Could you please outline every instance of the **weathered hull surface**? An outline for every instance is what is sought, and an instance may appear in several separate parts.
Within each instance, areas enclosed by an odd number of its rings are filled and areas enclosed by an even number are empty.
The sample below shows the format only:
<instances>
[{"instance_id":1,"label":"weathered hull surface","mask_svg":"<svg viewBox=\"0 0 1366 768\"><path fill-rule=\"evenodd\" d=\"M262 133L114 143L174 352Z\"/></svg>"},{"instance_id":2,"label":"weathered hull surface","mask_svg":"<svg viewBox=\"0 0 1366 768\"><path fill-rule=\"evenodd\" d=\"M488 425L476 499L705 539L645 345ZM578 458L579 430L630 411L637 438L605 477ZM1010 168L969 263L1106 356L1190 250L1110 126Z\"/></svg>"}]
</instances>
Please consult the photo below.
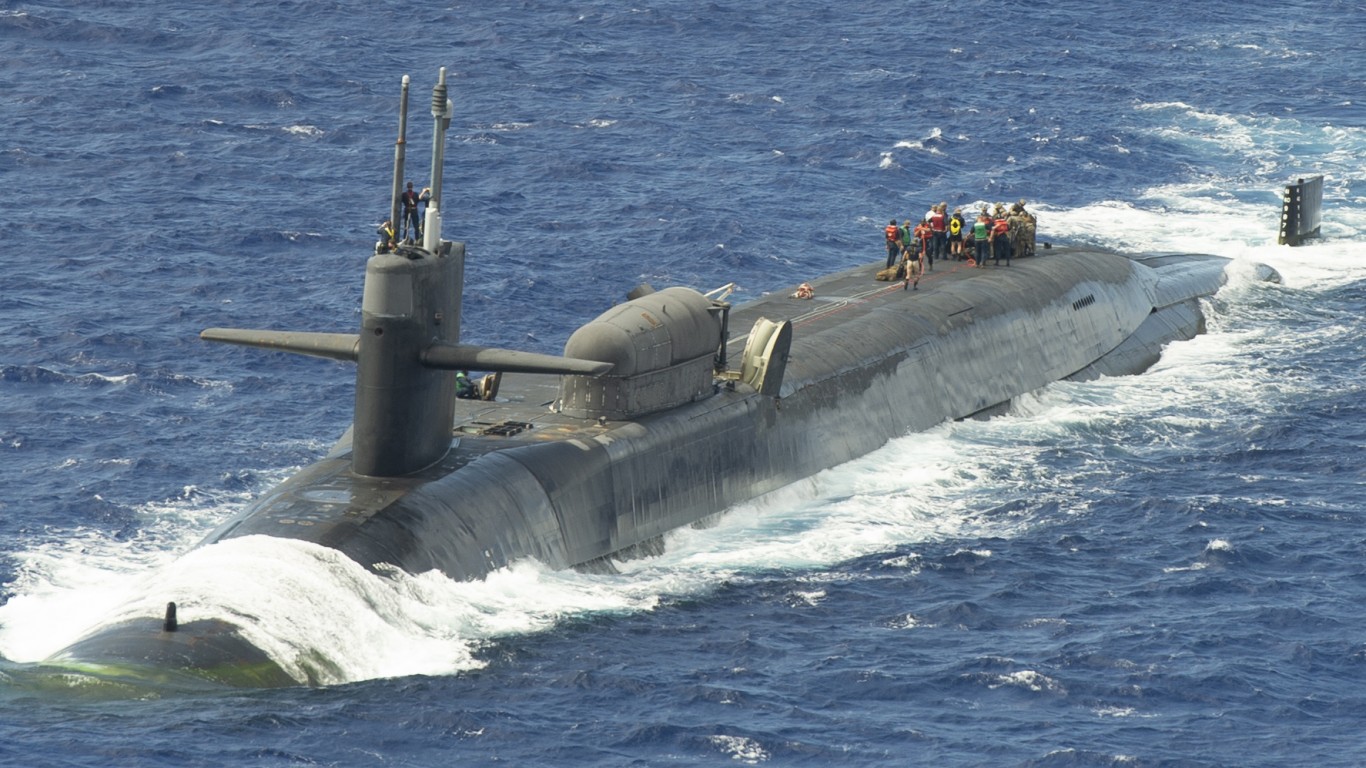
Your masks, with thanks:
<instances>
[{"instance_id":1,"label":"weathered hull surface","mask_svg":"<svg viewBox=\"0 0 1366 768\"><path fill-rule=\"evenodd\" d=\"M870 280L866 267L815 282L816 300L769 297L732 313L732 339L742 343L755 317L793 319L794 338L780 397L766 397L741 384L678 408L631 421L602 423L567 417L550 410L558 391L546 377L506 377L499 394L509 402L457 401L457 432L446 460L412 477L376 479L350 473L344 440L327 459L299 474L210 536L208 541L253 534L305 539L342 551L365 566L387 563L415 573L435 569L457 579L478 578L518 558L532 557L558 569L581 565L657 539L664 533L864 454L895 437L991 409L1023 393L1102 366L1110 374L1139 372L1156 360L1161 344L1200 332L1202 319L1194 297L1212 293L1223 282L1223 259L1200 259L1181 263L1183 289L1159 298L1159 272L1121 255L1058 251L1048 256L983 271L942 265L914 291ZM1162 322L1161 332L1111 365L1099 364L1154 317ZM1176 300L1157 308L1153 299Z\"/></svg>"},{"instance_id":2,"label":"weathered hull surface","mask_svg":"<svg viewBox=\"0 0 1366 768\"><path fill-rule=\"evenodd\" d=\"M1062 379L1140 372L1156 361L1164 343L1192 337L1204 329L1198 298L1213 294L1224 283L1224 258L1174 255L1135 259L1102 251L1061 248L1002 268L972 269L949 261L924 277L916 291L872 280L873 267L860 267L815 281L813 301L774 294L731 311L728 336L737 356L756 318L792 320L794 334L778 397L759 393L744 383L719 383L712 394L679 407L627 421L575 419L552 409L561 391L554 376L506 375L497 402L457 400L452 449L438 464L404 477L374 478L353 473L348 432L326 458L277 487L207 538L205 544L239 536L260 535L306 540L340 551L368 568L387 564L415 574L435 569L455 579L477 579L520 558L534 558L555 568L610 567L610 556L654 549L665 533L877 449L892 438L1000 407L1011 399ZM262 684L287 683L251 645L216 621L212 653L195 654L208 641L187 623L176 632L157 632L150 621L110 626L66 650L57 660L181 667L216 680ZM253 674L236 679L224 662L236 653Z\"/></svg>"}]
</instances>

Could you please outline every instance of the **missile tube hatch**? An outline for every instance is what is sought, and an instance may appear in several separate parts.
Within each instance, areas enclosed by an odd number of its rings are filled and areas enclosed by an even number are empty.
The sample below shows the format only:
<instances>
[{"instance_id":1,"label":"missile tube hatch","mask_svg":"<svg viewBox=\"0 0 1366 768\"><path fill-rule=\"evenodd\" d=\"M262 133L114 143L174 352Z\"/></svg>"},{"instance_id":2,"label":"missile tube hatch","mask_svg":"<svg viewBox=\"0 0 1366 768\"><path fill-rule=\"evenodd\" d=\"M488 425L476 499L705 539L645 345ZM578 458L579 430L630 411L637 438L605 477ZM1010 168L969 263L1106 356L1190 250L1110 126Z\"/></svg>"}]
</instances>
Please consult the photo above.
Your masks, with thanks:
<instances>
[{"instance_id":1,"label":"missile tube hatch","mask_svg":"<svg viewBox=\"0 0 1366 768\"><path fill-rule=\"evenodd\" d=\"M708 396L714 391L714 370L717 351L722 342L723 315L726 305L689 288L672 287L621 303L575 331L565 345L565 357L613 363L611 374L602 376L562 375L559 411L569 416L590 419L628 419L667 409Z\"/></svg>"}]
</instances>

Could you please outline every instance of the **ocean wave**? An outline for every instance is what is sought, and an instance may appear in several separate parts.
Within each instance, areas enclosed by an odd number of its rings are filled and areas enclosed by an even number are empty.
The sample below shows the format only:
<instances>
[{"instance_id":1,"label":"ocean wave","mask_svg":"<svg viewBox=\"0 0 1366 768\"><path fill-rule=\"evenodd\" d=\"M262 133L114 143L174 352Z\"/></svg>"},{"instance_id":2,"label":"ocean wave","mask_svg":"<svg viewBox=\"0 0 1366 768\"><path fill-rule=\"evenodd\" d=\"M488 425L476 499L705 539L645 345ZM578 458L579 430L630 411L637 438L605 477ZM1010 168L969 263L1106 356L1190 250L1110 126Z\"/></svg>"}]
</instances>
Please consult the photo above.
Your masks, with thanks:
<instances>
[{"instance_id":1,"label":"ocean wave","mask_svg":"<svg viewBox=\"0 0 1366 768\"><path fill-rule=\"evenodd\" d=\"M6 492L0 500L0 653L30 659L127 607L153 615L169 590L199 611L268 616L267 643L286 660L323 632L335 688L100 702L2 679L0 733L15 761L81 762L116 753L129 762L365 762L380 743L392 762L649 763L662 761L880 765L910 754L938 764L1103 765L1229 762L1208 737L1212 725L1257 723L1261 740L1247 765L1344 764L1359 751L1360 543L1349 533L1360 514L1366 209L1360 180L1366 133L1358 90L1363 52L1349 18L1308 2L1209 7L1173 25L1169 6L1148 2L1087 10L1041 4L1012 15L974 1L943 16L937 43L878 4L575 6L533 3L394 9L377 5L95 3L0 10L8 128L0 142L0 227L11 247L0 350ZM398 77L415 75L408 168L428 167L426 91L436 66L449 66L455 112L447 155L446 235L469 243L465 338L558 353L568 332L642 281L713 287L735 280L753 297L880 257L880 225L933 203L1029 199L1044 239L1139 251L1205 252L1235 259L1224 294L1205 304L1210 334L1175 344L1147 376L1048 386L992 421L949 423L734 510L707 529L671 533L664 555L623 564L618 575L558 573L524 562L475 584L366 571L324 553L255 546L180 554L254 496L324 452L350 419L352 368L198 344L194 334L210 324L354 331L374 225L389 205ZM1326 174L1323 238L1300 249L1276 245L1281 186L1311 172ZM993 14L1013 29L1008 46L963 21ZM1256 261L1280 270L1281 286L1253 280ZM290 617L284 590L304 593L305 608Z\"/></svg>"}]
</instances>

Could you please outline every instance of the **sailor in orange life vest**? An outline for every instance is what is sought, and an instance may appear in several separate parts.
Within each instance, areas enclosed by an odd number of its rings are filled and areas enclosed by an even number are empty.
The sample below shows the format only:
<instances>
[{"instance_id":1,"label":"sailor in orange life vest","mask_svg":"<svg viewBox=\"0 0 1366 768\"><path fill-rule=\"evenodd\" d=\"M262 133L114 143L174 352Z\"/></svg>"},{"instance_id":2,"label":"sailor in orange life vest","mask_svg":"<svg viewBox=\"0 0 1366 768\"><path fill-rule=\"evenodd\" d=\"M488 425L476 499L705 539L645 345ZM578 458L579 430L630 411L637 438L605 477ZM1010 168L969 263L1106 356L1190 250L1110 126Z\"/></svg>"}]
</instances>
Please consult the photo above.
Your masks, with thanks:
<instances>
[{"instance_id":1,"label":"sailor in orange life vest","mask_svg":"<svg viewBox=\"0 0 1366 768\"><path fill-rule=\"evenodd\" d=\"M993 246L993 264L998 266L1003 255L1006 261L1006 266L1010 266L1012 254L1012 246L1009 235L1009 225L1003 204L998 203L995 210L995 216L992 223L991 239Z\"/></svg>"},{"instance_id":2,"label":"sailor in orange life vest","mask_svg":"<svg viewBox=\"0 0 1366 768\"><path fill-rule=\"evenodd\" d=\"M889 268L895 265L900 252L900 231L894 218L885 229L886 251L887 249L886 266Z\"/></svg>"},{"instance_id":3,"label":"sailor in orange life vest","mask_svg":"<svg viewBox=\"0 0 1366 768\"><path fill-rule=\"evenodd\" d=\"M927 220L922 220L919 225L915 228L914 235L916 239L915 251L924 269L932 272L933 266L933 259L928 255L932 245L933 232Z\"/></svg>"}]
</instances>

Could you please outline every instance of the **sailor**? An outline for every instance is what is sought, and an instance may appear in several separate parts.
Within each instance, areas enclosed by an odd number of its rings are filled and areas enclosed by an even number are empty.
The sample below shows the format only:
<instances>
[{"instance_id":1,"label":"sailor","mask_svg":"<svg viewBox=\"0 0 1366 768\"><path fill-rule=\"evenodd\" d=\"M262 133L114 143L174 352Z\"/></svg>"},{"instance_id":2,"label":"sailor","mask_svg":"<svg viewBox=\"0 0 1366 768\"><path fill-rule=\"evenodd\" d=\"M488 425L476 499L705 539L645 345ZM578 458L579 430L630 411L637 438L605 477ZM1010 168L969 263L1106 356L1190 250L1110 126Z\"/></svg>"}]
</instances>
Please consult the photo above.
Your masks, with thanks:
<instances>
[{"instance_id":1,"label":"sailor","mask_svg":"<svg viewBox=\"0 0 1366 768\"><path fill-rule=\"evenodd\" d=\"M963 257L963 232L965 224L961 208L956 208L949 222L948 229L948 236L951 255L955 261L961 261Z\"/></svg>"},{"instance_id":2,"label":"sailor","mask_svg":"<svg viewBox=\"0 0 1366 768\"><path fill-rule=\"evenodd\" d=\"M902 261L903 291L912 286L918 291L918 285L923 269L923 264L915 249L907 247L903 250Z\"/></svg>"},{"instance_id":3,"label":"sailor","mask_svg":"<svg viewBox=\"0 0 1366 768\"><path fill-rule=\"evenodd\" d=\"M933 230L927 220L922 220L915 230L914 235L919 240L916 250L920 260L925 269L932 271L933 267L933 256L930 251L933 241Z\"/></svg>"},{"instance_id":4,"label":"sailor","mask_svg":"<svg viewBox=\"0 0 1366 768\"><path fill-rule=\"evenodd\" d=\"M944 258L947 250L947 228L948 224L947 207L946 202L941 202L937 205L932 207L928 222L932 232L932 237L929 249L928 265L932 269L935 258Z\"/></svg>"},{"instance_id":5,"label":"sailor","mask_svg":"<svg viewBox=\"0 0 1366 768\"><path fill-rule=\"evenodd\" d=\"M388 253L394 250L396 241L395 232L393 225L390 219L386 218L379 226L376 231L380 238L376 245L375 251L377 254Z\"/></svg>"},{"instance_id":6,"label":"sailor","mask_svg":"<svg viewBox=\"0 0 1366 768\"><path fill-rule=\"evenodd\" d=\"M419 232L419 241L422 237L422 231L425 226L425 213L430 204L432 196L432 192L430 187L424 187L418 196L418 200L420 208L418 212Z\"/></svg>"},{"instance_id":7,"label":"sailor","mask_svg":"<svg viewBox=\"0 0 1366 768\"><path fill-rule=\"evenodd\" d=\"M461 370L456 372L456 397L460 399L477 399L476 389L474 385L470 380L467 371Z\"/></svg>"},{"instance_id":8,"label":"sailor","mask_svg":"<svg viewBox=\"0 0 1366 768\"><path fill-rule=\"evenodd\" d=\"M976 266L983 269L989 252L991 221L985 205L974 225L974 239L976 254Z\"/></svg>"},{"instance_id":9,"label":"sailor","mask_svg":"<svg viewBox=\"0 0 1366 768\"><path fill-rule=\"evenodd\" d=\"M405 192L401 194L402 211L402 232L405 239L416 240L421 238L418 207L419 203L419 194L415 192L413 182L409 181Z\"/></svg>"},{"instance_id":10,"label":"sailor","mask_svg":"<svg viewBox=\"0 0 1366 768\"><path fill-rule=\"evenodd\" d=\"M1001 256L1005 257L1006 265L1010 267L1011 255L1011 246L1008 220L1006 214L1004 204L998 203L995 209L995 216L992 222L991 238L993 245L993 264L999 266Z\"/></svg>"},{"instance_id":11,"label":"sailor","mask_svg":"<svg viewBox=\"0 0 1366 768\"><path fill-rule=\"evenodd\" d=\"M900 251L900 230L894 217L887 226L884 231L886 243L886 267L890 268L894 266Z\"/></svg>"},{"instance_id":12,"label":"sailor","mask_svg":"<svg viewBox=\"0 0 1366 768\"><path fill-rule=\"evenodd\" d=\"M1025 221L1021 204L1017 202L1011 205L1010 212L1007 218L1008 226L1013 254L1017 257L1023 257L1029 255L1024 238L1025 232Z\"/></svg>"},{"instance_id":13,"label":"sailor","mask_svg":"<svg viewBox=\"0 0 1366 768\"><path fill-rule=\"evenodd\" d=\"M1021 246L1016 255L1025 256L1035 256L1036 232L1037 219L1032 213L1026 210L1024 198L1015 203L1019 210L1020 224L1020 240Z\"/></svg>"}]
</instances>

